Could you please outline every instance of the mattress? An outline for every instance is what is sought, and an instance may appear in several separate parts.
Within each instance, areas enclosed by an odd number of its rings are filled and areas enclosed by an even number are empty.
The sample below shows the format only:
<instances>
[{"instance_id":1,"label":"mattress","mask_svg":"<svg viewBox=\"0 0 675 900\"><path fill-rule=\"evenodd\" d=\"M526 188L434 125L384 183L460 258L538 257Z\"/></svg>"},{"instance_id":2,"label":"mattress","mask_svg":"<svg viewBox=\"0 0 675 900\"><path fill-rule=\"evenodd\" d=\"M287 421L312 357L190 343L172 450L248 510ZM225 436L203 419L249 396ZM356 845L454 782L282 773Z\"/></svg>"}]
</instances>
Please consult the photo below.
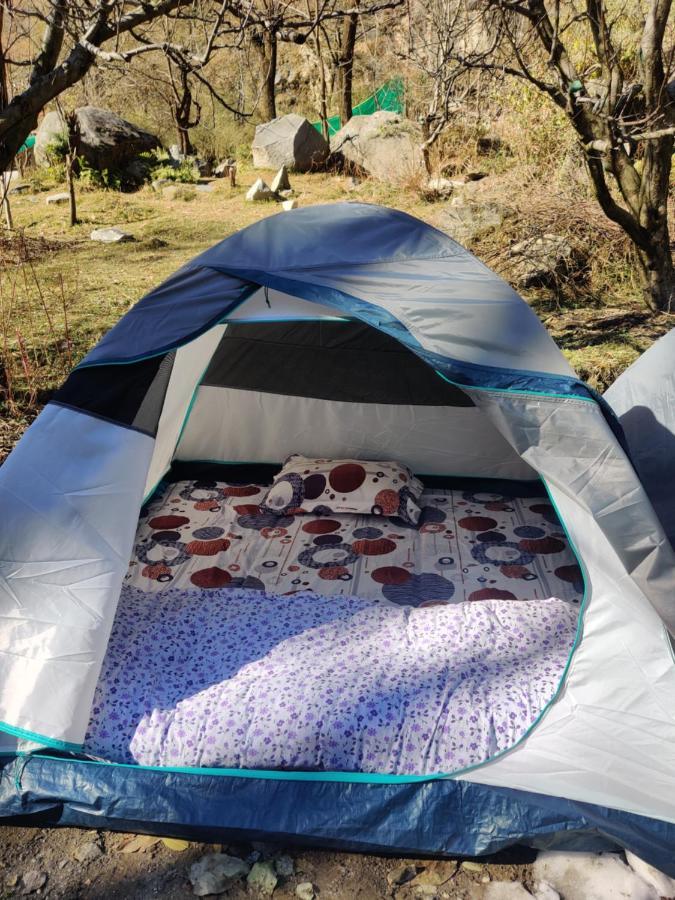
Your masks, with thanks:
<instances>
[{"instance_id":1,"label":"mattress","mask_svg":"<svg viewBox=\"0 0 675 900\"><path fill-rule=\"evenodd\" d=\"M559 687L574 640L578 609L556 597L524 604L501 599L414 607L375 598L302 592L282 595L244 588L143 591L128 585L123 590L98 685L84 751L110 761L148 765L345 771L402 775L448 773L479 764L512 747L540 717Z\"/></svg>"},{"instance_id":2,"label":"mattress","mask_svg":"<svg viewBox=\"0 0 675 900\"><path fill-rule=\"evenodd\" d=\"M397 605L412 606L491 599L525 601L553 597L578 605L583 591L582 576L552 505L540 497L518 497L495 492L489 484L474 483L470 489L429 489L422 494L422 515L417 530L397 519L368 516L274 516L259 509L267 488L257 484L237 485L222 482L184 481L163 486L142 512L126 583L149 593L170 588L216 590L247 588L281 595L311 591L324 596L355 596L385 600Z\"/></svg>"}]
</instances>

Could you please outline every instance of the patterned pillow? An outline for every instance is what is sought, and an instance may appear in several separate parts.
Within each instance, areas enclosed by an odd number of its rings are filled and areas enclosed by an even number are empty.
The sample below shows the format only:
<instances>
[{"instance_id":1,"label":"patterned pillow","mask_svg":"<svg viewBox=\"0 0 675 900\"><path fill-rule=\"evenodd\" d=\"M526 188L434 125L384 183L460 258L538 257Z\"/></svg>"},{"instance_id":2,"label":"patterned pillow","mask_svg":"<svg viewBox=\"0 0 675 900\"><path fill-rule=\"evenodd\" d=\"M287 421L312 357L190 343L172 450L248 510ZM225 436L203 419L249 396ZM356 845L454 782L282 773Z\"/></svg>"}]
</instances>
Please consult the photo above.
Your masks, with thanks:
<instances>
[{"instance_id":1,"label":"patterned pillow","mask_svg":"<svg viewBox=\"0 0 675 900\"><path fill-rule=\"evenodd\" d=\"M287 459L261 504L261 510L278 515L297 514L332 515L341 513L398 517L413 527L417 525L421 511L418 503L424 487L406 466L394 461L367 461L348 459L314 459L295 454Z\"/></svg>"}]
</instances>

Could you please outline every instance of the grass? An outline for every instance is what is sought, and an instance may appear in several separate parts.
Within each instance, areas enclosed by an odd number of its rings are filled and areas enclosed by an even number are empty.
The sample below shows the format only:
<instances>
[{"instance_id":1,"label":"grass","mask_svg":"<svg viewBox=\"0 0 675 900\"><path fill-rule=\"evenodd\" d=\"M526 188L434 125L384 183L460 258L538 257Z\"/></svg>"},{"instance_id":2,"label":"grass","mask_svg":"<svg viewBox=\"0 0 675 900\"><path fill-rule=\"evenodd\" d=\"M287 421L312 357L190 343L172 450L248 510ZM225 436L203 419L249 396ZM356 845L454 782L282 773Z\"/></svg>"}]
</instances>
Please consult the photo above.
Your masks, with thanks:
<instances>
[{"instance_id":1,"label":"grass","mask_svg":"<svg viewBox=\"0 0 675 900\"><path fill-rule=\"evenodd\" d=\"M0 457L78 361L136 301L192 257L246 225L280 211L278 204L248 204L244 194L255 178L274 174L256 171L240 164L237 188L231 188L227 179L215 180L209 193L192 188L171 198L146 187L131 195L102 190L80 190L78 198L79 225L69 228L67 205L47 206L45 191L11 197L17 239L0 239L0 417ZM589 255L590 273L583 284L562 284L559 290L532 291L527 297L581 376L601 391L657 337L673 325L673 316L650 316L640 303L624 239L585 197L572 204L568 195L550 190L548 184L535 192L520 167L517 178L503 168L503 155L498 155L491 178L474 184L478 200L488 189L502 193L517 213L499 231L485 237L471 249L499 272L512 242L537 233L557 230L584 247ZM366 179L354 189L340 174L292 175L292 183L301 206L351 199L397 207L442 228L444 203L427 202L414 182L402 187ZM111 246L92 242L88 236L95 227L117 225L132 233L136 241ZM33 187L60 191L64 186L35 177ZM485 158L472 161L485 169Z\"/></svg>"}]
</instances>

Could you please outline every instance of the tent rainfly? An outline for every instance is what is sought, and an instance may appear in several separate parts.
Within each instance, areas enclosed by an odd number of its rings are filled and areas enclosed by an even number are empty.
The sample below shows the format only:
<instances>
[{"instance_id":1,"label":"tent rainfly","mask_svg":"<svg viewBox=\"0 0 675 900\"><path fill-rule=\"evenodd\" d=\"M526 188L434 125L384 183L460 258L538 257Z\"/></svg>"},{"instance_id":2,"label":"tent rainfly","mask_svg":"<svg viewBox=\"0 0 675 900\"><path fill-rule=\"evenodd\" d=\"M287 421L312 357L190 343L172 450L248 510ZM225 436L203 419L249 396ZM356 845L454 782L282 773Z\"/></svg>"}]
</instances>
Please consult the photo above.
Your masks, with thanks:
<instances>
[{"instance_id":1,"label":"tent rainfly","mask_svg":"<svg viewBox=\"0 0 675 900\"><path fill-rule=\"evenodd\" d=\"M515 292L448 236L401 212L358 203L320 205L264 218L201 254L141 300L104 337L72 373L0 468L0 815L5 822L111 828L210 840L276 837L284 842L376 852L484 855L515 843L572 850L622 846L675 876L675 557L659 515L672 535L672 491L666 508L643 475L644 454L629 455L636 421L644 443L650 413L650 357L660 380L672 387L672 351L658 359L648 354L609 396L628 429L628 443L609 404L578 379L531 309ZM142 508L176 463L280 464L294 451L330 458L400 459L420 476L543 483L581 570L584 590L575 641L551 703L516 744L481 764L453 771L391 773L293 768L208 768L124 764L93 756L84 742ZM317 354L317 336L334 326L332 350ZM254 348L284 345L279 359ZM662 412L672 413L672 389L662 398Z\"/></svg>"}]
</instances>

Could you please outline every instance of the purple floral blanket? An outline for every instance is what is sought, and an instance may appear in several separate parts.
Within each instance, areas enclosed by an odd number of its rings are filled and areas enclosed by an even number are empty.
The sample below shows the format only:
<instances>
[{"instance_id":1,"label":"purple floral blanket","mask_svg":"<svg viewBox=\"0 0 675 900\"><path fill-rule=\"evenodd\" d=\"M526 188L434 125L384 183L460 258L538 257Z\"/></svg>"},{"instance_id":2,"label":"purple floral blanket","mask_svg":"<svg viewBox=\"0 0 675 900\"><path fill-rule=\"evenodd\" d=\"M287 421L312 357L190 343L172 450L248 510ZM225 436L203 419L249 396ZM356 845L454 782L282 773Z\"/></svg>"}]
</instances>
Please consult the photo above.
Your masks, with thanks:
<instances>
[{"instance_id":1,"label":"purple floral blanket","mask_svg":"<svg viewBox=\"0 0 675 900\"><path fill-rule=\"evenodd\" d=\"M106 659L99 680L85 746L87 753L107 760L161 766L225 767L267 769L331 770L401 774L447 773L478 764L515 745L556 694L574 639L579 608L555 598L526 602L488 600L413 608L380 600L338 595L326 598L310 592L278 596L251 589L145 592L129 586L123 589Z\"/></svg>"}]
</instances>

